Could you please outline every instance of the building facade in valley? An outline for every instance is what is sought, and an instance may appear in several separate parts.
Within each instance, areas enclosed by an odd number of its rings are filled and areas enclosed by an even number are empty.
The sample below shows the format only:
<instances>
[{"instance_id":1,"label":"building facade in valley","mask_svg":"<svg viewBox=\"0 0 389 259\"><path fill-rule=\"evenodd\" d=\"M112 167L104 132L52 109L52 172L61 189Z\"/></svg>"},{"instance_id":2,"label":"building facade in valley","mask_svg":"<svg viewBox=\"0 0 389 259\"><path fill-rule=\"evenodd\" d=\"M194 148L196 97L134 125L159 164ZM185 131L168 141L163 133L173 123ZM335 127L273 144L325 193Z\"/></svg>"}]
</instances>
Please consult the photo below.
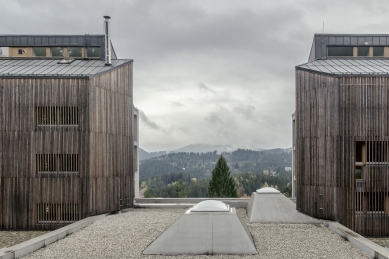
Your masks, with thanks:
<instances>
[{"instance_id":1,"label":"building facade in valley","mask_svg":"<svg viewBox=\"0 0 389 259\"><path fill-rule=\"evenodd\" d=\"M117 59L110 40L108 31L109 17L105 17L106 33L101 35L0 35L0 47L2 54L0 58L0 229L20 229L57 228L92 215L121 210L132 206L134 195L134 140L134 133L133 80L133 61Z\"/></svg>"},{"instance_id":2,"label":"building facade in valley","mask_svg":"<svg viewBox=\"0 0 389 259\"><path fill-rule=\"evenodd\" d=\"M389 88L389 35L359 35L315 34L308 63L296 66L296 109L293 117L294 169L294 181L296 189L297 209L304 213L319 218L334 220L363 235L378 236L389 235Z\"/></svg>"}]
</instances>

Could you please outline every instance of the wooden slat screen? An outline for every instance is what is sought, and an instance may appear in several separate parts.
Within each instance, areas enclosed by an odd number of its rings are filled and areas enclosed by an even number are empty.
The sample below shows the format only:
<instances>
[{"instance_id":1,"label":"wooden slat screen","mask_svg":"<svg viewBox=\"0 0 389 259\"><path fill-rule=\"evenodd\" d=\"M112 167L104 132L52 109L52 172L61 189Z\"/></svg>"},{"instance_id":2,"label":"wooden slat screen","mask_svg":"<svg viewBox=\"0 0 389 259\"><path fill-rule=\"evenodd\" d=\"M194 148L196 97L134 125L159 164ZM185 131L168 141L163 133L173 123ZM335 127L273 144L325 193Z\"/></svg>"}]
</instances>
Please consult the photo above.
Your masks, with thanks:
<instances>
[{"instance_id":1,"label":"wooden slat screen","mask_svg":"<svg viewBox=\"0 0 389 259\"><path fill-rule=\"evenodd\" d=\"M37 174L41 176L70 175L80 175L78 170L79 166L78 154L37 154L36 156L37 170Z\"/></svg>"},{"instance_id":2,"label":"wooden slat screen","mask_svg":"<svg viewBox=\"0 0 389 259\"><path fill-rule=\"evenodd\" d=\"M68 224L79 220L78 204L60 204L45 203L41 204L37 204L37 224Z\"/></svg>"},{"instance_id":3,"label":"wooden slat screen","mask_svg":"<svg viewBox=\"0 0 389 259\"><path fill-rule=\"evenodd\" d=\"M79 122L79 116L78 107L35 107L35 116L36 126L78 126Z\"/></svg>"}]
</instances>

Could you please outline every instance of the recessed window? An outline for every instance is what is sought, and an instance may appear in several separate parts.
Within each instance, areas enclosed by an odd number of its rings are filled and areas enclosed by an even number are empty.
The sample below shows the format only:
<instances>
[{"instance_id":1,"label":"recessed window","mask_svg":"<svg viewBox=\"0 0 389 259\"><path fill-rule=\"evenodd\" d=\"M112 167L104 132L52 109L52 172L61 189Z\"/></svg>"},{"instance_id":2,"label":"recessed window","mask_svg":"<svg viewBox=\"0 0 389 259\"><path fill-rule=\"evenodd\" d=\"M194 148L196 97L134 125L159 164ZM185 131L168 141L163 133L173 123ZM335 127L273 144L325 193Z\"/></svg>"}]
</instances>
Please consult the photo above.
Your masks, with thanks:
<instances>
[{"instance_id":1,"label":"recessed window","mask_svg":"<svg viewBox=\"0 0 389 259\"><path fill-rule=\"evenodd\" d=\"M99 47L88 47L90 48L86 48L86 57L91 58L100 58L101 55L101 51Z\"/></svg>"},{"instance_id":2,"label":"recessed window","mask_svg":"<svg viewBox=\"0 0 389 259\"><path fill-rule=\"evenodd\" d=\"M362 173L363 167L361 166L357 166L355 169L355 180L359 180L363 179L363 175Z\"/></svg>"},{"instance_id":3,"label":"recessed window","mask_svg":"<svg viewBox=\"0 0 389 259\"><path fill-rule=\"evenodd\" d=\"M82 47L69 47L68 50L68 57L82 57Z\"/></svg>"},{"instance_id":4,"label":"recessed window","mask_svg":"<svg viewBox=\"0 0 389 259\"><path fill-rule=\"evenodd\" d=\"M78 154L37 154L36 157L37 174L42 177L49 176L60 176L72 174L78 174Z\"/></svg>"},{"instance_id":5,"label":"recessed window","mask_svg":"<svg viewBox=\"0 0 389 259\"><path fill-rule=\"evenodd\" d=\"M377 163L388 162L388 147L387 142L381 141L368 141L366 147L366 159L367 163Z\"/></svg>"},{"instance_id":6,"label":"recessed window","mask_svg":"<svg viewBox=\"0 0 389 259\"><path fill-rule=\"evenodd\" d=\"M358 47L358 56L369 56L369 47Z\"/></svg>"},{"instance_id":7,"label":"recessed window","mask_svg":"<svg viewBox=\"0 0 389 259\"><path fill-rule=\"evenodd\" d=\"M384 56L384 47L373 47L373 56Z\"/></svg>"},{"instance_id":8,"label":"recessed window","mask_svg":"<svg viewBox=\"0 0 389 259\"><path fill-rule=\"evenodd\" d=\"M36 107L35 111L36 119L36 127L43 126L78 126L79 120L79 116L78 107Z\"/></svg>"},{"instance_id":9,"label":"recessed window","mask_svg":"<svg viewBox=\"0 0 389 259\"><path fill-rule=\"evenodd\" d=\"M33 47L32 50L33 56L36 57L46 57L46 47Z\"/></svg>"},{"instance_id":10,"label":"recessed window","mask_svg":"<svg viewBox=\"0 0 389 259\"><path fill-rule=\"evenodd\" d=\"M18 54L21 55L23 54L23 49L18 49Z\"/></svg>"},{"instance_id":11,"label":"recessed window","mask_svg":"<svg viewBox=\"0 0 389 259\"><path fill-rule=\"evenodd\" d=\"M52 47L50 48L51 52L51 57L63 57L64 52L63 47Z\"/></svg>"},{"instance_id":12,"label":"recessed window","mask_svg":"<svg viewBox=\"0 0 389 259\"><path fill-rule=\"evenodd\" d=\"M37 204L37 218L38 224L65 224L77 221L79 220L78 208L78 204L67 204L45 203Z\"/></svg>"},{"instance_id":13,"label":"recessed window","mask_svg":"<svg viewBox=\"0 0 389 259\"><path fill-rule=\"evenodd\" d=\"M328 56L353 56L353 47L345 47L341 46L343 47L328 47Z\"/></svg>"}]
</instances>

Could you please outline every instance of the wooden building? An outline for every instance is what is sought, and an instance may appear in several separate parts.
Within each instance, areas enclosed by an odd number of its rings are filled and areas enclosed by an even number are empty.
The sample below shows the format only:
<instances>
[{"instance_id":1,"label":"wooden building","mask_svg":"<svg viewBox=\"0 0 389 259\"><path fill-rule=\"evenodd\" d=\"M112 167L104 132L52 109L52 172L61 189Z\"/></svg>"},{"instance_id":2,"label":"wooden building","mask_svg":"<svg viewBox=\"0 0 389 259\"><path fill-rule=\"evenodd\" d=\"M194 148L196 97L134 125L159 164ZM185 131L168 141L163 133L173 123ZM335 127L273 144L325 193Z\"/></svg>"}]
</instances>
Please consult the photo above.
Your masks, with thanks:
<instances>
[{"instance_id":1,"label":"wooden building","mask_svg":"<svg viewBox=\"0 0 389 259\"><path fill-rule=\"evenodd\" d=\"M372 236L389 236L389 88L389 35L351 35L315 34L308 63L296 66L296 110L294 116L294 178L296 189L297 209L311 216L324 219L334 220L363 235Z\"/></svg>"},{"instance_id":2,"label":"wooden building","mask_svg":"<svg viewBox=\"0 0 389 259\"><path fill-rule=\"evenodd\" d=\"M134 161L133 94L132 81L133 61L117 59L114 50L108 58L107 35L7 35L0 37L0 45L3 55L0 59L0 229L22 229L57 228L92 215L121 210L132 206L134 195Z\"/></svg>"}]
</instances>

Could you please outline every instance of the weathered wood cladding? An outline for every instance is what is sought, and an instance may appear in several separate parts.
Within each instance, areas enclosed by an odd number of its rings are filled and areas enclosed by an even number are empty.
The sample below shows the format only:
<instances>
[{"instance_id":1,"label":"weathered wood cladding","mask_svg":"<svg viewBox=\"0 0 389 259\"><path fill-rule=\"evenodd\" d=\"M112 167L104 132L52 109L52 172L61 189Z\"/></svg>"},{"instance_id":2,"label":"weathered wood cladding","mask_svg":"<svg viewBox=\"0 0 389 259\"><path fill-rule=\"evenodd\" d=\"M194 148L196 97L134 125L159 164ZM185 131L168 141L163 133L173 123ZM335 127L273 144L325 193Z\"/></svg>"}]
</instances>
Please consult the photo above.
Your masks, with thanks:
<instances>
[{"instance_id":1,"label":"weathered wood cladding","mask_svg":"<svg viewBox=\"0 0 389 259\"><path fill-rule=\"evenodd\" d=\"M91 79L41 78L28 78L22 79L0 78L0 229L18 229L57 228L74 220L78 220L91 215L118 210L132 206L133 188L132 149L132 63L112 70ZM78 174L59 174L55 172L44 174L37 174L37 154L72 154L78 157ZM78 115L78 125L47 125L36 127L36 107L77 107ZM52 210L53 207L56 211L50 213L48 222L38 223L38 219L45 209Z\"/></svg>"},{"instance_id":2,"label":"weathered wood cladding","mask_svg":"<svg viewBox=\"0 0 389 259\"><path fill-rule=\"evenodd\" d=\"M305 213L319 218L335 220L363 235L389 235L389 185L388 176L389 168L387 147L389 139L388 118L389 100L388 102L389 78L376 76L370 77L333 77L300 70L296 70L296 100L295 129L296 135L295 166L297 182L297 208ZM367 161L363 162L363 178L357 182L355 177L356 171L356 142L361 142L372 155L381 162L376 163ZM368 206L363 202L376 204L361 212L359 207ZM363 189L357 187L363 183Z\"/></svg>"},{"instance_id":3,"label":"weathered wood cladding","mask_svg":"<svg viewBox=\"0 0 389 259\"><path fill-rule=\"evenodd\" d=\"M90 192L89 209L91 213L96 214L117 210L132 206L132 201L134 197L133 179L133 134L132 129L133 107L132 84L132 64L126 66L91 79L89 86L89 97L90 157Z\"/></svg>"}]
</instances>

